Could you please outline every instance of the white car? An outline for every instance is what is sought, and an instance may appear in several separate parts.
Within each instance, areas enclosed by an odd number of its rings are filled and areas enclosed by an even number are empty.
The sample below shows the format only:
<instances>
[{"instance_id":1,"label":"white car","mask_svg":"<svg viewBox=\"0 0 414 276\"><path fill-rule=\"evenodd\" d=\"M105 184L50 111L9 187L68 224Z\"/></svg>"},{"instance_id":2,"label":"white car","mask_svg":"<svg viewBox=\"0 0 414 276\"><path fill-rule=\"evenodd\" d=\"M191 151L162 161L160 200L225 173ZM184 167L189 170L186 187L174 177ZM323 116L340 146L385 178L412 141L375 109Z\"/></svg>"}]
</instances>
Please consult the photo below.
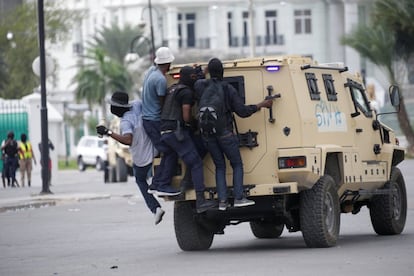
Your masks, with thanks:
<instances>
[{"instance_id":1,"label":"white car","mask_svg":"<svg viewBox=\"0 0 414 276\"><path fill-rule=\"evenodd\" d=\"M107 161L107 140L104 138L100 138L96 136L83 136L79 141L76 149L77 155L77 160L78 168L81 172L85 170L87 166L94 166L98 170L103 170Z\"/></svg>"}]
</instances>

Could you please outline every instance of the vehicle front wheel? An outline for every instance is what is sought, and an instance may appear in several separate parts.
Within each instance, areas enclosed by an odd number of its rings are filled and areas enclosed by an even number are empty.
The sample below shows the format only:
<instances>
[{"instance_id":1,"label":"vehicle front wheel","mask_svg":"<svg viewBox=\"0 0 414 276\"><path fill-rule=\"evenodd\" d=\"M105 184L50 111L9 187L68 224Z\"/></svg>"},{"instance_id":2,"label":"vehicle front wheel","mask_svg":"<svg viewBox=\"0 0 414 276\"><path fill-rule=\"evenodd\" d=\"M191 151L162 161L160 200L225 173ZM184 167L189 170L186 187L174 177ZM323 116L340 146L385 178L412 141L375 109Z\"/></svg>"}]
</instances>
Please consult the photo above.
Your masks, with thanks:
<instances>
[{"instance_id":1,"label":"vehicle front wheel","mask_svg":"<svg viewBox=\"0 0 414 276\"><path fill-rule=\"evenodd\" d=\"M328 175L323 175L312 188L301 192L300 197L300 224L303 237L307 246L313 248L331 247L335 245L339 236L340 222L340 213L339 200L334 179Z\"/></svg>"},{"instance_id":2,"label":"vehicle front wheel","mask_svg":"<svg viewBox=\"0 0 414 276\"><path fill-rule=\"evenodd\" d=\"M81 156L80 157L79 156L77 160L78 170L81 171L85 171L86 167L85 162L84 164L83 160Z\"/></svg>"},{"instance_id":3,"label":"vehicle front wheel","mask_svg":"<svg viewBox=\"0 0 414 276\"><path fill-rule=\"evenodd\" d=\"M282 233L284 228L284 224L282 223L266 222L254 221L250 222L250 227L253 234L256 238L263 239L269 239L276 238L280 237Z\"/></svg>"},{"instance_id":4,"label":"vehicle front wheel","mask_svg":"<svg viewBox=\"0 0 414 276\"><path fill-rule=\"evenodd\" d=\"M177 242L180 248L184 251L189 251L206 250L210 248L213 241L214 235L212 231L207 229L196 220L196 215L194 209L193 203L189 201L176 201L174 204L174 225Z\"/></svg>"},{"instance_id":5,"label":"vehicle front wheel","mask_svg":"<svg viewBox=\"0 0 414 276\"><path fill-rule=\"evenodd\" d=\"M402 173L397 167L392 167L390 179L384 186L384 189L388 189L391 191L387 194L374 196L371 200L369 206L371 222L376 233L380 235L391 235L400 234L403 230L405 226L407 211L407 199L405 183Z\"/></svg>"}]
</instances>

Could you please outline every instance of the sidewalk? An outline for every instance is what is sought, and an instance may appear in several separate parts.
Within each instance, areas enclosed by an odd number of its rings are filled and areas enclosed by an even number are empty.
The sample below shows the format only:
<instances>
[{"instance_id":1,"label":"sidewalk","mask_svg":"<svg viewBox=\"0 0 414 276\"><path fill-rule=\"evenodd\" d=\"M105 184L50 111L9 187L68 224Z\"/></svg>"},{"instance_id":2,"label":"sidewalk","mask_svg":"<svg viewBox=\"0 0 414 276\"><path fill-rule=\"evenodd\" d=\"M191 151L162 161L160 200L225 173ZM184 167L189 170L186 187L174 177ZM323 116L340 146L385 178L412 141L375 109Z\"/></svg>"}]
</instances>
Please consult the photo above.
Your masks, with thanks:
<instances>
[{"instance_id":1,"label":"sidewalk","mask_svg":"<svg viewBox=\"0 0 414 276\"><path fill-rule=\"evenodd\" d=\"M0 212L25 208L36 208L49 205L55 205L69 202L89 200L106 199L117 197L125 197L140 196L139 191L132 176L128 178L128 182L122 183L103 183L103 172L99 172L93 169L88 169L83 172L75 170L64 170L58 171L57 175L52 175L52 185L50 188L52 194L41 194L42 188L42 184L40 172L32 173L32 183L31 187L27 187L27 179L25 187L18 187L14 188L8 187L4 189L2 183L0 185ZM18 172L16 176L20 184L20 173Z\"/></svg>"}]
</instances>

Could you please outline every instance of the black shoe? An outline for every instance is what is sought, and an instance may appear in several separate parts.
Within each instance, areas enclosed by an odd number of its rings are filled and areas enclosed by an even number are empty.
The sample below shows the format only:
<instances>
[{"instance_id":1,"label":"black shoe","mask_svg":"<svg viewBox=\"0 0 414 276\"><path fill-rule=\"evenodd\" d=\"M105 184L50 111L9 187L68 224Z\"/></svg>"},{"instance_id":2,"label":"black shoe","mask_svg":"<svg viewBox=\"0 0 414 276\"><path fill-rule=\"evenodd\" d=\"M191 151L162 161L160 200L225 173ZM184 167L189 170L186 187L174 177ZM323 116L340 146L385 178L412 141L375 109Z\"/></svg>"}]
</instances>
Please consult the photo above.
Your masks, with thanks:
<instances>
[{"instance_id":1,"label":"black shoe","mask_svg":"<svg viewBox=\"0 0 414 276\"><path fill-rule=\"evenodd\" d=\"M154 184L150 184L152 185L149 185L147 192L149 194L155 194L157 191L157 189L155 185Z\"/></svg>"},{"instance_id":2,"label":"black shoe","mask_svg":"<svg viewBox=\"0 0 414 276\"><path fill-rule=\"evenodd\" d=\"M213 200L206 200L205 197L204 192L196 192L196 209L197 213L202 213L208 210L209 209L215 208L217 205L217 203Z\"/></svg>"},{"instance_id":3,"label":"black shoe","mask_svg":"<svg viewBox=\"0 0 414 276\"><path fill-rule=\"evenodd\" d=\"M159 187L156 192L156 195L159 196L176 196L182 193L180 192L182 191L177 190L170 186L162 186L164 187Z\"/></svg>"}]
</instances>

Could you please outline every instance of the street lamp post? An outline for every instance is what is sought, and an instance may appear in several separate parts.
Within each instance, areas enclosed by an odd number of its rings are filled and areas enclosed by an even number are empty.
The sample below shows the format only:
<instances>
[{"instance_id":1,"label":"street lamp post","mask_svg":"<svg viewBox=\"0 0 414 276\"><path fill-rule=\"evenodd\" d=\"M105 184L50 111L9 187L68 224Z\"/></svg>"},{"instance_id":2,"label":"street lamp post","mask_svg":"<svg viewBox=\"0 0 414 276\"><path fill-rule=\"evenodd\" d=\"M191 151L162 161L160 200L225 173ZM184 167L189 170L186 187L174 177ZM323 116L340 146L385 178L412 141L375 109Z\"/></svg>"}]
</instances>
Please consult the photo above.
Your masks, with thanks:
<instances>
[{"instance_id":1,"label":"street lamp post","mask_svg":"<svg viewBox=\"0 0 414 276\"><path fill-rule=\"evenodd\" d=\"M148 0L148 4L150 20L150 27L151 41L152 55L152 59L156 58L155 57L155 52L154 37L153 22L152 11L152 7L151 0Z\"/></svg>"},{"instance_id":2,"label":"street lamp post","mask_svg":"<svg viewBox=\"0 0 414 276\"><path fill-rule=\"evenodd\" d=\"M145 40L151 48L150 53L151 60L153 60L154 56L153 55L153 50L151 41L146 37L141 34L133 38L130 43L129 52L125 58L126 61L129 62L134 61L140 56L134 50L136 42L137 42L141 39Z\"/></svg>"},{"instance_id":3,"label":"street lamp post","mask_svg":"<svg viewBox=\"0 0 414 276\"><path fill-rule=\"evenodd\" d=\"M40 80L41 102L41 141L42 149L41 156L42 164L41 168L42 178L42 189L41 194L50 194L49 181L48 182L49 169L48 162L49 158L48 131L47 106L46 97L46 70L45 47L44 18L44 0L38 0L38 34L39 46L40 68Z\"/></svg>"}]
</instances>

